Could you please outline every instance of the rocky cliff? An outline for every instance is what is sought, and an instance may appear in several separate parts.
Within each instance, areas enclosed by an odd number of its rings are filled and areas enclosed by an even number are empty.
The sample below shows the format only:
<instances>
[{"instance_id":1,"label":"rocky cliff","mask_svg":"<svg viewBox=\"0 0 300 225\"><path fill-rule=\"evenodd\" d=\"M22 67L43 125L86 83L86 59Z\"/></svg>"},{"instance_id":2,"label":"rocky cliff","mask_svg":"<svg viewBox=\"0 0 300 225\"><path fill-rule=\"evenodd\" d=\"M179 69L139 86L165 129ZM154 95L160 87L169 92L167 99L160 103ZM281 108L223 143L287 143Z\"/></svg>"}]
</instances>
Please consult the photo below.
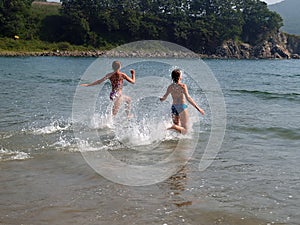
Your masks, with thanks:
<instances>
[{"instance_id":1,"label":"rocky cliff","mask_svg":"<svg viewBox=\"0 0 300 225\"><path fill-rule=\"evenodd\" d=\"M225 58L248 59L270 59L274 58L279 59L289 59L291 58L300 59L300 36L294 36L280 32L274 34L270 35L268 39L254 46L246 43L238 42L231 40L224 41L223 44L216 49L216 54L212 57L221 58Z\"/></svg>"}]
</instances>

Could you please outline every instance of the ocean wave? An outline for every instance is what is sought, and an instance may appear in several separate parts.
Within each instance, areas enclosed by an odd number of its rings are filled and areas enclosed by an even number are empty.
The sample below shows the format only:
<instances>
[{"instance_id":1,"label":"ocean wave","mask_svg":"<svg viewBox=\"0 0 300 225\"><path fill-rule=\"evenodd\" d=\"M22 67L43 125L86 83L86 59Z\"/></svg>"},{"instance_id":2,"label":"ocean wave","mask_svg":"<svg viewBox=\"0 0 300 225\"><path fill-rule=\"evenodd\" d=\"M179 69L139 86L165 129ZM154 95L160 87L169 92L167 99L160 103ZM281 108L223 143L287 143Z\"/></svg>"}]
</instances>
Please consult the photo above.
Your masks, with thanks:
<instances>
[{"instance_id":1,"label":"ocean wave","mask_svg":"<svg viewBox=\"0 0 300 225\"><path fill-rule=\"evenodd\" d=\"M294 100L299 100L300 93L294 93L296 92L288 93L277 93L265 91L253 90L232 90L230 91L237 92L243 94L247 94L254 95L254 96L269 100L270 99L277 99Z\"/></svg>"},{"instance_id":2,"label":"ocean wave","mask_svg":"<svg viewBox=\"0 0 300 225\"><path fill-rule=\"evenodd\" d=\"M0 151L0 161L6 161L19 160L23 160L32 158L29 153L24 152L20 151L6 150L8 149L1 148Z\"/></svg>"},{"instance_id":3,"label":"ocean wave","mask_svg":"<svg viewBox=\"0 0 300 225\"><path fill-rule=\"evenodd\" d=\"M237 130L242 130L242 131L261 135L261 137L266 137L264 136L273 137L279 137L283 139L292 140L300 140L300 129L298 128L291 128L273 127L260 128L256 127L235 127L232 129Z\"/></svg>"}]
</instances>

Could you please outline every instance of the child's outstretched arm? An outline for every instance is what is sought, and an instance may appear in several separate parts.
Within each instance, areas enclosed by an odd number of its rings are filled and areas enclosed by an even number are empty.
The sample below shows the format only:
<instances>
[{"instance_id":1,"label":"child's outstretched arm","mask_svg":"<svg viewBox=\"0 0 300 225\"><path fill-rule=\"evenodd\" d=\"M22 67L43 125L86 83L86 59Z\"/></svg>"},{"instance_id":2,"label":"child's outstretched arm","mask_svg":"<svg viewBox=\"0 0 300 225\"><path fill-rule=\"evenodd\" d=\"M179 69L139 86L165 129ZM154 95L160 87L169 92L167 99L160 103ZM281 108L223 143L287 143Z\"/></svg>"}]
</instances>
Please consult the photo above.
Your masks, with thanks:
<instances>
[{"instance_id":1,"label":"child's outstretched arm","mask_svg":"<svg viewBox=\"0 0 300 225\"><path fill-rule=\"evenodd\" d=\"M110 74L108 74L99 80L97 80L89 84L80 84L80 86L82 86L87 87L96 85L100 84L109 78Z\"/></svg>"},{"instance_id":2,"label":"child's outstretched arm","mask_svg":"<svg viewBox=\"0 0 300 225\"><path fill-rule=\"evenodd\" d=\"M186 97L186 98L191 105L192 105L203 115L205 114L204 110L197 105L190 95L189 96L188 90L186 85L184 85L184 93Z\"/></svg>"}]
</instances>

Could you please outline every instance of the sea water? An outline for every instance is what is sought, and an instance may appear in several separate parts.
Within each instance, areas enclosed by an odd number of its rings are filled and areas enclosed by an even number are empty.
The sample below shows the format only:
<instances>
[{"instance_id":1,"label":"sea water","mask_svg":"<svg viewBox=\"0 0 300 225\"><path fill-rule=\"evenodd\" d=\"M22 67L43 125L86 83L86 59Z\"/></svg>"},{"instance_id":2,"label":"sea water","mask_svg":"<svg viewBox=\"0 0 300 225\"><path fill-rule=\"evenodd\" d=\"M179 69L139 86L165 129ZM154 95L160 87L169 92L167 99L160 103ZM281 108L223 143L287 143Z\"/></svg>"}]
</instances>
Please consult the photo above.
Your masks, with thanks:
<instances>
[{"instance_id":1,"label":"sea water","mask_svg":"<svg viewBox=\"0 0 300 225\"><path fill-rule=\"evenodd\" d=\"M199 164L211 131L211 112L209 103L203 90L192 87L193 80L184 75L183 81L191 86L190 94L207 113L203 118L189 105L192 127L191 135L184 137L165 129L171 125L170 114L170 100L164 103L158 102L170 81L170 71L175 68L164 63L156 63L144 61L139 64L130 64L130 59L119 59L128 63L123 72L129 73L130 66L136 69L137 81L135 85L125 85L124 92L133 93L135 87L139 87L138 78L155 92L144 98L139 98L143 93L135 93L132 97L132 110L135 115L131 120L125 120L121 111L119 117L112 118L110 113L112 105L108 98L110 87L109 83L105 83L99 91L98 86L86 88L77 86L81 83L95 80L85 80L84 75L96 58L52 57L1 57L0 62L1 89L0 126L0 165L1 173L0 224L217 224L300 224L300 182L299 150L300 142L300 60L204 60L220 84L226 107L226 133L220 149L210 166L205 171L199 171ZM129 164L149 165L166 158L182 138L188 142L198 141L190 160L176 173L165 180L155 184L136 187L120 184L105 178L97 173L82 156L81 151L100 153L104 150L109 152L116 158ZM94 108L92 113L81 113L79 119L73 117L74 97L79 91L83 91L88 97L94 90L98 94L92 104ZM95 75L97 79L103 76L103 68L99 68ZM77 137L73 127L79 128L81 136ZM152 81L161 77L166 78L161 82Z\"/></svg>"}]
</instances>

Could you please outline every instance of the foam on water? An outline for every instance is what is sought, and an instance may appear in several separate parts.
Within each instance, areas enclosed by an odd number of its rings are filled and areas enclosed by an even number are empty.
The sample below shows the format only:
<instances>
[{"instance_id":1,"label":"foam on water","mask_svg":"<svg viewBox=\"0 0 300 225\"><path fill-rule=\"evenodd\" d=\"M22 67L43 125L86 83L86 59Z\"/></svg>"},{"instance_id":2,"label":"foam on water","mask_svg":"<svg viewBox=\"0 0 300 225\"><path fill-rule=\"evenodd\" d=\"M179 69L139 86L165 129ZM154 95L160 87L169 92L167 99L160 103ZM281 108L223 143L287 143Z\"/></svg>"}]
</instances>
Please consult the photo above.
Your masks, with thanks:
<instances>
[{"instance_id":1,"label":"foam on water","mask_svg":"<svg viewBox=\"0 0 300 225\"><path fill-rule=\"evenodd\" d=\"M23 160L27 159L32 158L29 153L24 152L20 151L15 151L2 148L0 150L0 161L4 161L19 160Z\"/></svg>"},{"instance_id":2,"label":"foam on water","mask_svg":"<svg viewBox=\"0 0 300 225\"><path fill-rule=\"evenodd\" d=\"M50 147L54 147L56 150L60 151L75 152L79 152L79 150L78 146L73 137L68 137L65 135L60 135L57 141L50 145Z\"/></svg>"},{"instance_id":3,"label":"foam on water","mask_svg":"<svg viewBox=\"0 0 300 225\"><path fill-rule=\"evenodd\" d=\"M129 120L124 123L119 125L118 129L115 130L117 139L127 146L131 148L139 147L144 146L149 146L154 147L152 146L158 144L165 139L166 133L166 121L157 121L144 118L139 121L133 119Z\"/></svg>"},{"instance_id":4,"label":"foam on water","mask_svg":"<svg viewBox=\"0 0 300 225\"><path fill-rule=\"evenodd\" d=\"M71 123L67 120L66 122L62 120L55 120L50 123L50 124L43 127L37 128L32 128L31 127L33 134L37 135L46 134L52 134L57 132L64 131L70 129L71 125Z\"/></svg>"}]
</instances>

